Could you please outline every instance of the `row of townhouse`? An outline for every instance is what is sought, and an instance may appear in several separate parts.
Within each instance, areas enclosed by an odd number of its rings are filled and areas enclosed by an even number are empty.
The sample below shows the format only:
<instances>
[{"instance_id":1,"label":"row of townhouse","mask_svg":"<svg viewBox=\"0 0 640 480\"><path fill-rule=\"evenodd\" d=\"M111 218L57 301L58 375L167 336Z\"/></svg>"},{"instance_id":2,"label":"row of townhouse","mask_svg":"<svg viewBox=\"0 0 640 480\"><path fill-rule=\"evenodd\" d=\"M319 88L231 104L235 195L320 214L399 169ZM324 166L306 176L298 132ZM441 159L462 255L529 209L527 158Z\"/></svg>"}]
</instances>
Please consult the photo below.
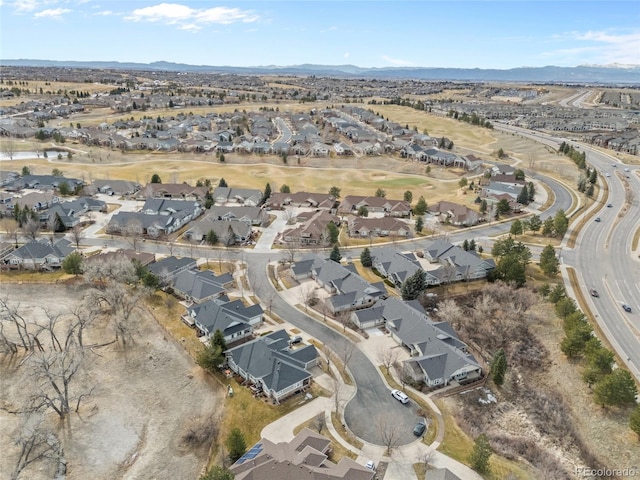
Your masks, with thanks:
<instances>
[{"instance_id":1,"label":"row of townhouse","mask_svg":"<svg viewBox=\"0 0 640 480\"><path fill-rule=\"evenodd\" d=\"M358 275L353 264L344 266L338 263L324 258L316 254L310 254L291 266L291 272L294 278L298 280L309 278L313 279L317 285L331 295L326 300L326 306L333 315L366 307L375 303L378 299L386 297L387 291L383 282L369 283Z\"/></svg>"},{"instance_id":2,"label":"row of townhouse","mask_svg":"<svg viewBox=\"0 0 640 480\"><path fill-rule=\"evenodd\" d=\"M177 231L191 221L203 214L204 210L199 202L191 201L152 198L146 200L140 212L118 212L112 216L106 228L106 232L110 234L146 235L155 238L161 235L167 235Z\"/></svg>"},{"instance_id":3,"label":"row of townhouse","mask_svg":"<svg viewBox=\"0 0 640 480\"><path fill-rule=\"evenodd\" d=\"M312 278L320 288L324 288L331 296L326 299L326 304L334 316L346 311L352 323L359 328L364 329L384 326L390 331L392 338L409 351L410 359L405 362L411 375L416 382L422 382L429 387L440 387L455 382L462 383L472 381L482 376L482 367L468 351L466 344L459 339L448 322L433 322L417 301L406 302L388 295L382 282L371 284L357 275L352 265L344 266L316 255L309 255L291 266L292 275L298 280ZM421 268L415 256L399 253L389 247L380 254L376 251L373 265L392 282L399 283ZM447 249L442 246L434 245L430 252L438 262L443 260L448 250L448 258L462 254L451 247Z\"/></svg>"},{"instance_id":4,"label":"row of townhouse","mask_svg":"<svg viewBox=\"0 0 640 480\"><path fill-rule=\"evenodd\" d=\"M489 272L495 268L495 262L491 259L484 259L474 252L467 251L444 240L436 240L421 252L422 259L430 264L436 264L440 266L433 268L424 268L420 258L412 253L401 253L390 247L376 249L372 255L373 267L382 275L398 287L409 277L417 271L422 270L426 273L426 284L432 286L461 281L466 281L486 278Z\"/></svg>"}]
</instances>

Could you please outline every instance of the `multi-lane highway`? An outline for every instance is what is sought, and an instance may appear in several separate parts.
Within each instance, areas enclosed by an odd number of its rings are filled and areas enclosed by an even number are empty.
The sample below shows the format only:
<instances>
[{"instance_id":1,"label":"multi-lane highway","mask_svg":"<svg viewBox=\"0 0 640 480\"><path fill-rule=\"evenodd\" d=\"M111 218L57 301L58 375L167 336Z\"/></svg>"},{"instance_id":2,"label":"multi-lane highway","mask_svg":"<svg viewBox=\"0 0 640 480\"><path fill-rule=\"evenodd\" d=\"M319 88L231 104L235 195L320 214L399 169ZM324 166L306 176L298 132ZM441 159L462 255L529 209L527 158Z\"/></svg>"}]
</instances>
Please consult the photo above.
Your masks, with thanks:
<instances>
[{"instance_id":1,"label":"multi-lane highway","mask_svg":"<svg viewBox=\"0 0 640 480\"><path fill-rule=\"evenodd\" d=\"M608 341L635 377L640 381L640 260L631 250L634 234L640 226L640 178L636 173L640 168L623 164L613 155L598 150L587 145L571 142L575 147L587 152L587 162L601 172L600 181L608 184L608 193L597 213L601 222L589 221L579 234L574 249L563 246L562 259L564 264L575 269L581 282L582 293L588 298L589 305ZM497 129L519 134L556 148L564 139L511 126L497 125ZM600 293L598 298L589 296L589 288L594 288ZM625 312L621 306L627 303L633 311Z\"/></svg>"},{"instance_id":2,"label":"multi-lane highway","mask_svg":"<svg viewBox=\"0 0 640 480\"><path fill-rule=\"evenodd\" d=\"M628 173L624 171L624 165L615 163L611 156L586 147L588 163L594 165L598 170L610 173L610 177L601 177L601 181L606 181L609 187L608 198L604 198L604 206L596 214L602 221L597 222L590 220L579 234L575 248L563 251L563 262L576 269L583 283L582 289L601 328L609 341L633 374L640 380L640 259L631 250L634 233L640 226L640 180L631 167ZM588 288L595 288L599 293L599 297L589 297ZM626 312L621 308L624 302L633 308L631 312Z\"/></svg>"}]
</instances>

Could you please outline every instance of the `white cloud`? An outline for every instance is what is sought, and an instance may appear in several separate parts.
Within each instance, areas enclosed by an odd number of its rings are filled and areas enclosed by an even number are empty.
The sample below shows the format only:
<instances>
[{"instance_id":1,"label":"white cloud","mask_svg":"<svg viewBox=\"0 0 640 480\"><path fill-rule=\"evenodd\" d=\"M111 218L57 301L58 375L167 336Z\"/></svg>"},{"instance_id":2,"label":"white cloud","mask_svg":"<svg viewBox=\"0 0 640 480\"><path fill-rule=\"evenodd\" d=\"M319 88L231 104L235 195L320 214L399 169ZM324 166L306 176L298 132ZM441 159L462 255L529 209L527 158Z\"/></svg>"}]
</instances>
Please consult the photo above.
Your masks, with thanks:
<instances>
[{"instance_id":1,"label":"white cloud","mask_svg":"<svg viewBox=\"0 0 640 480\"><path fill-rule=\"evenodd\" d=\"M105 10L103 11L97 12L92 15L99 16L109 16L114 15L114 12L109 10Z\"/></svg>"},{"instance_id":2,"label":"white cloud","mask_svg":"<svg viewBox=\"0 0 640 480\"><path fill-rule=\"evenodd\" d=\"M22 12L27 12L35 10L39 5L37 0L15 0L12 5L17 11Z\"/></svg>"},{"instance_id":3,"label":"white cloud","mask_svg":"<svg viewBox=\"0 0 640 480\"><path fill-rule=\"evenodd\" d=\"M580 64L588 63L593 64L609 64L613 63L632 64L640 64L640 31L625 33L617 33L609 31L596 31L578 32L574 31L554 36L554 40L571 42L573 46L545 52L543 56L547 58L566 59L567 63Z\"/></svg>"},{"instance_id":4,"label":"white cloud","mask_svg":"<svg viewBox=\"0 0 640 480\"><path fill-rule=\"evenodd\" d=\"M59 18L63 15L67 13L71 12L71 10L63 8L58 8L56 9L47 9L40 12L34 14L34 18Z\"/></svg>"},{"instance_id":5,"label":"white cloud","mask_svg":"<svg viewBox=\"0 0 640 480\"><path fill-rule=\"evenodd\" d=\"M344 57L344 58L348 58L350 57L350 53L349 52L345 52Z\"/></svg>"},{"instance_id":6,"label":"white cloud","mask_svg":"<svg viewBox=\"0 0 640 480\"><path fill-rule=\"evenodd\" d=\"M385 61L391 64L398 66L415 66L412 62L400 59L393 58L383 54L382 59Z\"/></svg>"},{"instance_id":7,"label":"white cloud","mask_svg":"<svg viewBox=\"0 0 640 480\"><path fill-rule=\"evenodd\" d=\"M194 31L201 29L203 25L213 24L250 23L258 20L258 16L249 11L241 10L237 8L219 7L204 9L194 9L185 5L177 4L162 3L157 5L134 10L131 14L125 17L127 20L139 22L143 21L150 22L157 22L171 25L178 24L180 29Z\"/></svg>"}]
</instances>

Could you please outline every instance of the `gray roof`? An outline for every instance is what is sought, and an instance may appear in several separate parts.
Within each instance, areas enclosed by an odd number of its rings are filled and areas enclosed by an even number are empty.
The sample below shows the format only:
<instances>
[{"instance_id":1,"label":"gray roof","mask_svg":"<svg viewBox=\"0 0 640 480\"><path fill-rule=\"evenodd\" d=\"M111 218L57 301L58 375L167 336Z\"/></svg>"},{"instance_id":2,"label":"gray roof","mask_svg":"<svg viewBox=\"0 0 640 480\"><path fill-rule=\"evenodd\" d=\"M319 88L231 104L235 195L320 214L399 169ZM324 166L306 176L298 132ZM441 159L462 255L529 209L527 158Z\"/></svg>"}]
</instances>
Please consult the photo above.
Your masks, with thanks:
<instances>
[{"instance_id":1,"label":"gray roof","mask_svg":"<svg viewBox=\"0 0 640 480\"><path fill-rule=\"evenodd\" d=\"M227 273L217 277L212 271L208 270L199 271L195 270L187 270L179 273L174 280L174 289L179 292L188 296L197 301L221 294L225 291L224 285L234 280L232 275Z\"/></svg>"},{"instance_id":2,"label":"gray roof","mask_svg":"<svg viewBox=\"0 0 640 480\"><path fill-rule=\"evenodd\" d=\"M227 350L226 355L230 357L239 368L255 378L263 380L269 389L278 392L304 379L311 377L310 373L305 370L304 365L317 356L317 351L314 345L308 345L305 352L297 353L300 349L292 350L289 346L289 336L285 330L279 330L234 348Z\"/></svg>"},{"instance_id":3,"label":"gray roof","mask_svg":"<svg viewBox=\"0 0 640 480\"><path fill-rule=\"evenodd\" d=\"M221 304L212 300L210 300L202 304L188 308L189 315L207 330L208 334L212 334L219 329L225 337L237 332L244 330L249 327L249 321L256 313L260 313L263 310L257 305L251 306L260 309L245 307L241 300Z\"/></svg>"},{"instance_id":4,"label":"gray roof","mask_svg":"<svg viewBox=\"0 0 640 480\"><path fill-rule=\"evenodd\" d=\"M71 247L71 242L65 239L61 239L53 244L47 240L32 240L26 243L17 249L12 251L10 255L26 260L36 259L42 259L48 256L54 256L59 258L63 258L74 252L74 248Z\"/></svg>"},{"instance_id":5,"label":"gray roof","mask_svg":"<svg viewBox=\"0 0 640 480\"><path fill-rule=\"evenodd\" d=\"M197 267L197 263L195 259L187 257L178 258L174 256L170 256L156 262L148 267L150 272L158 276L166 276L173 277L176 275L172 272L187 270L185 269L194 269Z\"/></svg>"}]
</instances>

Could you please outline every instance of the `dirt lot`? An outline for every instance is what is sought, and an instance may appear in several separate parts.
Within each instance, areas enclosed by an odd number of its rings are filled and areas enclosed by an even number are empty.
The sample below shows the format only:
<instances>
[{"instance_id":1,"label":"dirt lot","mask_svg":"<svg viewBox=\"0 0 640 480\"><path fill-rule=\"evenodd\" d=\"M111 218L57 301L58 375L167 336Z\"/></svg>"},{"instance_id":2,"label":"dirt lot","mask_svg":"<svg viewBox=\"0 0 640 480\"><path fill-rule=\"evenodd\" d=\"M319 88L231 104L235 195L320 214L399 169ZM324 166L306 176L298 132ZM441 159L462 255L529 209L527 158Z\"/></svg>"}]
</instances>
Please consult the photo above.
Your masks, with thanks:
<instances>
[{"instance_id":1,"label":"dirt lot","mask_svg":"<svg viewBox=\"0 0 640 480\"><path fill-rule=\"evenodd\" d=\"M487 384L497 398L497 404L479 405L478 398L487 398L481 390L440 400L447 411L452 412L467 434L472 438L479 433L478 427L492 439L494 446L515 452L528 459L537 470L533 477L525 474L517 478L587 478L575 474L577 467L636 468L640 457L640 444L628 425L629 408L602 408L594 404L591 391L581 378L582 366L569 362L559 347L563 333L561 324L548 304L542 303L535 306L535 321L531 323L531 331L547 351L546 366L537 373L531 371L526 379L519 370L515 379L510 371L507 382L500 388ZM494 464L495 478L503 478Z\"/></svg>"},{"instance_id":2,"label":"dirt lot","mask_svg":"<svg viewBox=\"0 0 640 480\"><path fill-rule=\"evenodd\" d=\"M72 388L95 389L91 397L84 401L78 414L72 413L66 425L60 424L55 413L48 413L44 423L56 430L64 449L67 465L67 479L141 479L197 478L206 461L209 445L188 449L181 440L188 428L220 416L223 398L217 386L162 329L148 313L142 313L133 344L125 350L117 344L87 352L83 370ZM2 294L19 304L27 319L42 318L42 306L48 306L57 312L69 311L79 299L78 288L60 285L20 285L3 283ZM27 362L18 368L7 358L0 358L0 398L2 406L10 410L17 408L31 392L27 387L32 381ZM19 416L0 411L0 448L3 457L0 479L9 478L16 460L17 450L13 443L19 431L20 421ZM21 478L38 479L51 478L51 468L42 468L44 463L37 463L25 470ZM109 333L98 327L90 331L84 345L108 340Z\"/></svg>"}]
</instances>

